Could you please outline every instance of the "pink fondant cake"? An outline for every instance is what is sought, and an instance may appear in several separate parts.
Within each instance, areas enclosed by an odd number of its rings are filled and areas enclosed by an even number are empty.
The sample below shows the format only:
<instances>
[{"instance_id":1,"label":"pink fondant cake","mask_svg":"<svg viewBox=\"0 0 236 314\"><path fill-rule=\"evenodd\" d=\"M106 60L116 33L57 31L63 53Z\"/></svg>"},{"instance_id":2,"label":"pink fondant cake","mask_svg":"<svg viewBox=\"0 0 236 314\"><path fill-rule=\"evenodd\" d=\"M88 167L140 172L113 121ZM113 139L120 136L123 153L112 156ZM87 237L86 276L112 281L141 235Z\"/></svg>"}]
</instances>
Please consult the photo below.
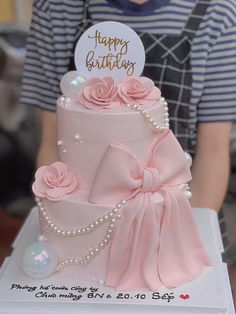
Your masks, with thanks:
<instances>
[{"instance_id":1,"label":"pink fondant cake","mask_svg":"<svg viewBox=\"0 0 236 314\"><path fill-rule=\"evenodd\" d=\"M93 78L84 83L74 94L73 98L61 96L57 102L58 146L60 161L42 167L37 171L33 188L38 203L41 233L55 251L58 259L55 270L86 281L102 281L107 285L119 290L132 290L143 289L156 290L163 286L171 288L192 280L197 277L210 262L200 240L194 223L188 198L190 194L187 184L191 179L188 159L169 128L167 104L151 80L144 78L127 77L119 84L115 84L112 78Z\"/></svg>"}]
</instances>

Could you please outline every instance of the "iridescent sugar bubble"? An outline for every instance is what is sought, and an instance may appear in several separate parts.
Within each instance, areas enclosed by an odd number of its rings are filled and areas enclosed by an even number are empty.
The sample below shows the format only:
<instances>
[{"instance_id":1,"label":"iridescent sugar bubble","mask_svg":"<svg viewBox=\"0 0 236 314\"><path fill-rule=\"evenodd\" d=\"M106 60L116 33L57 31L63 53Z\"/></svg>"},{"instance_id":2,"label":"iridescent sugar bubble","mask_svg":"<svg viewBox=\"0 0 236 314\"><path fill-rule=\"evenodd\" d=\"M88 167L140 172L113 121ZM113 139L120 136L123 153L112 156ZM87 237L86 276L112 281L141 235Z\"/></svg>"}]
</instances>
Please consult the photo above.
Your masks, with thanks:
<instances>
[{"instance_id":1,"label":"iridescent sugar bubble","mask_svg":"<svg viewBox=\"0 0 236 314\"><path fill-rule=\"evenodd\" d=\"M63 94L63 95L72 99L76 99L76 95L79 89L82 88L86 80L78 71L69 71L71 72L67 72L62 78L60 82L60 87Z\"/></svg>"},{"instance_id":2,"label":"iridescent sugar bubble","mask_svg":"<svg viewBox=\"0 0 236 314\"><path fill-rule=\"evenodd\" d=\"M24 252L22 258L22 267L25 273L29 276L33 278L44 278L49 276L55 271L57 264L57 257L54 251L50 245L46 242L42 241L38 241L28 246Z\"/></svg>"}]
</instances>

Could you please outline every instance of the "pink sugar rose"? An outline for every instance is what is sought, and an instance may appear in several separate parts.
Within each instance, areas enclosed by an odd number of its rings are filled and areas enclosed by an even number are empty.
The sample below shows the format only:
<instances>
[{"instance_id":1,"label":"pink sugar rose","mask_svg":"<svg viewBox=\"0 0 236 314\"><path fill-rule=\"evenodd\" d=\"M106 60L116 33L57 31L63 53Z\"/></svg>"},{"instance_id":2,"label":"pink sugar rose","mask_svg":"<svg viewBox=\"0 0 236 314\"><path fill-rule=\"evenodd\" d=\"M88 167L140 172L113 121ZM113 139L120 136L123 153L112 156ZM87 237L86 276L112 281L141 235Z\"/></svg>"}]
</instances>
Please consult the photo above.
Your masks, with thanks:
<instances>
[{"instance_id":1,"label":"pink sugar rose","mask_svg":"<svg viewBox=\"0 0 236 314\"><path fill-rule=\"evenodd\" d=\"M86 107L90 109L99 109L103 108L107 109L114 108L120 105L120 99L118 93L118 88L115 84L114 80L110 77L106 77L102 79L100 78L92 78L88 80L83 88L78 91L77 97L80 103Z\"/></svg>"},{"instance_id":2,"label":"pink sugar rose","mask_svg":"<svg viewBox=\"0 0 236 314\"><path fill-rule=\"evenodd\" d=\"M48 166L43 166L39 168L36 172L35 177L35 181L32 187L34 194L39 197L45 197L50 200L55 201L61 200L68 194L72 193L78 187L78 183L77 178L73 175L71 171L69 171L66 164L62 162L55 162Z\"/></svg>"},{"instance_id":3,"label":"pink sugar rose","mask_svg":"<svg viewBox=\"0 0 236 314\"><path fill-rule=\"evenodd\" d=\"M120 96L126 104L148 105L153 105L156 101L160 100L161 94L160 90L155 86L152 80L145 77L141 77L137 78L137 77L132 76L130 77L126 77L122 82L119 87L119 94Z\"/></svg>"}]
</instances>

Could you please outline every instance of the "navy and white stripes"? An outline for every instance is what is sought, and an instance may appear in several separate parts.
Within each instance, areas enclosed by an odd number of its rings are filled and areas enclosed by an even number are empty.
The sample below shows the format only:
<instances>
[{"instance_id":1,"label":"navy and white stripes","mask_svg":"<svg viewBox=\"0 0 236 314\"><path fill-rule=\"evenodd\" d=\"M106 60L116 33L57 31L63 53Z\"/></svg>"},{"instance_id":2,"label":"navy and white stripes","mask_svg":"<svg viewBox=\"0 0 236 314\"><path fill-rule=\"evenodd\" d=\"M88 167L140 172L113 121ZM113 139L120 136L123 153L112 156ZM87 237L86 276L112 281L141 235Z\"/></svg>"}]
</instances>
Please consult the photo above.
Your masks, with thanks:
<instances>
[{"instance_id":1,"label":"navy and white stripes","mask_svg":"<svg viewBox=\"0 0 236 314\"><path fill-rule=\"evenodd\" d=\"M229 121L236 120L236 0L212 0L205 16L196 34L194 34L191 59L193 70L193 84L191 106L191 117L193 121L204 122ZM22 97L22 103L30 104L54 111L57 98L60 94L59 83L61 77L67 70L78 28L83 16L84 0L35 0L33 6L33 16L30 35L28 40L27 55L24 73ZM175 36L180 35L195 5L197 0L172 0L166 5L151 13L147 16L130 14L123 12L116 7L111 6L112 1L100 0L90 0L89 14L94 23L109 20L123 22L137 31L144 31Z\"/></svg>"}]
</instances>

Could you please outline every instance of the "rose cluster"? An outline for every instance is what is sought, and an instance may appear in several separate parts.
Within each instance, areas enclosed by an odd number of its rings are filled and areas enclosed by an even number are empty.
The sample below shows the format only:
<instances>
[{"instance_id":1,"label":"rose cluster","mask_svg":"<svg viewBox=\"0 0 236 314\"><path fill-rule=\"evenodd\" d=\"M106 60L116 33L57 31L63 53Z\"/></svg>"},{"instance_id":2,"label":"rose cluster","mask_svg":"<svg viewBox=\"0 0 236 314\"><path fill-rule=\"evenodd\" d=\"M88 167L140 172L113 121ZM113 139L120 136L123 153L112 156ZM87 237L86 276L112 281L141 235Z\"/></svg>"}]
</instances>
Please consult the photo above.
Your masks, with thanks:
<instances>
[{"instance_id":1,"label":"rose cluster","mask_svg":"<svg viewBox=\"0 0 236 314\"><path fill-rule=\"evenodd\" d=\"M97 109L101 108L105 109L116 108L124 104L151 105L160 99L161 95L160 90L154 85L153 81L145 77L126 77L120 84L116 85L112 77L106 77L104 78L92 78L87 81L83 87L79 90L77 94L77 98L81 104L90 109Z\"/></svg>"}]
</instances>

